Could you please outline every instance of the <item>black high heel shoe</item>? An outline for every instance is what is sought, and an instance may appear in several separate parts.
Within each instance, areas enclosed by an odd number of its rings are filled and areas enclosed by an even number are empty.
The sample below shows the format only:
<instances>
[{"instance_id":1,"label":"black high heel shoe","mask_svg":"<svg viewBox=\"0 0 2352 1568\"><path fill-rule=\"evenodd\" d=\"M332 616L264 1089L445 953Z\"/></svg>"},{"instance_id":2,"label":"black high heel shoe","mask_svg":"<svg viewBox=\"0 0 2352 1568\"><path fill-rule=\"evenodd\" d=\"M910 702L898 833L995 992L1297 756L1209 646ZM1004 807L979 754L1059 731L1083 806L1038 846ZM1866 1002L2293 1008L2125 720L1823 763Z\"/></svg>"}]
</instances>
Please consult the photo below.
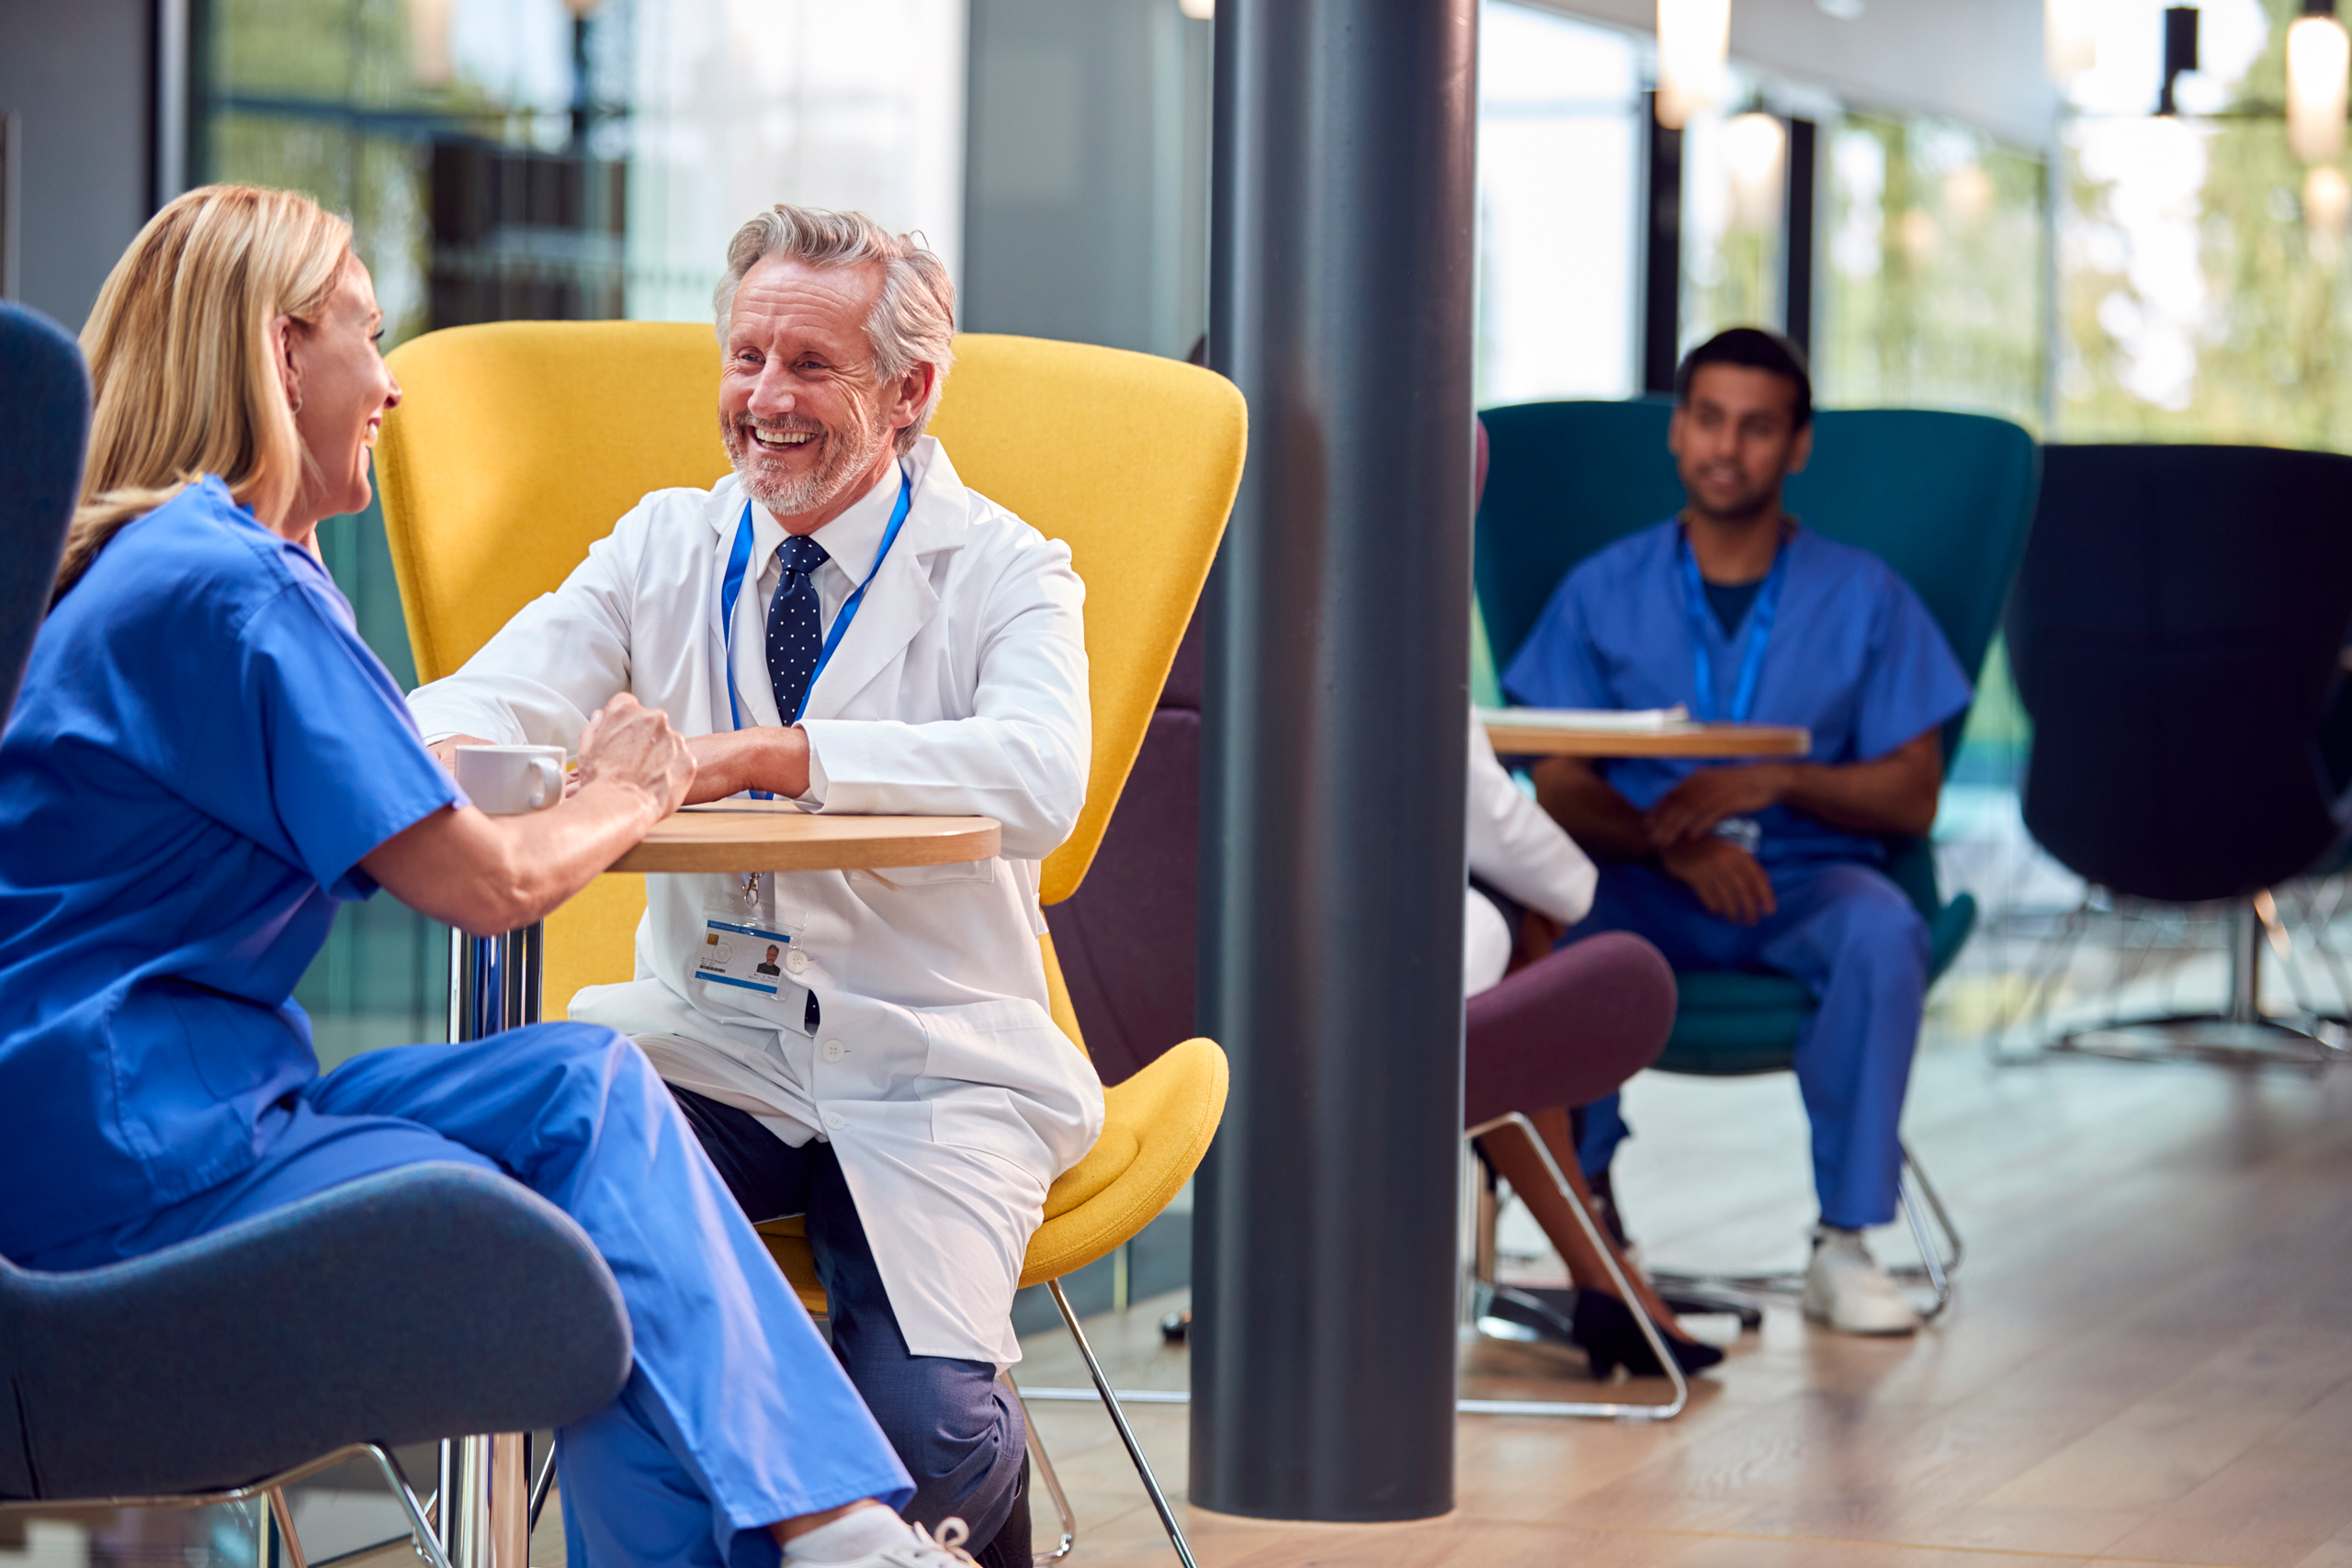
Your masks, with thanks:
<instances>
[{"instance_id":1,"label":"black high heel shoe","mask_svg":"<svg viewBox=\"0 0 2352 1568\"><path fill-rule=\"evenodd\" d=\"M1572 1317L1577 1343L1585 1350L1594 1381L1606 1381L1620 1363L1634 1376L1664 1376L1664 1371L1629 1308L1617 1298L1594 1290L1579 1289L1576 1293ZM1686 1375L1713 1366L1724 1359L1721 1348L1678 1337L1661 1324L1660 1337Z\"/></svg>"}]
</instances>

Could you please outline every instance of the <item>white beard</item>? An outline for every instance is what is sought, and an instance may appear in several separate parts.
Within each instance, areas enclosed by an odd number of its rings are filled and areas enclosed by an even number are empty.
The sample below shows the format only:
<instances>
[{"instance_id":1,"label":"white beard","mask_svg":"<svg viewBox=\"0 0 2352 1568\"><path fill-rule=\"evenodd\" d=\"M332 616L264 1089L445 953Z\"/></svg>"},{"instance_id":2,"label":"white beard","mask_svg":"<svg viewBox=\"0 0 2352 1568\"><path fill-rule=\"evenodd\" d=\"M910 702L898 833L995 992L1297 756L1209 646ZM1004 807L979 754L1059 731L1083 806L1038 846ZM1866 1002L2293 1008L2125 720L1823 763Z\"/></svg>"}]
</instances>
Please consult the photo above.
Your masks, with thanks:
<instances>
[{"instance_id":1,"label":"white beard","mask_svg":"<svg viewBox=\"0 0 2352 1568\"><path fill-rule=\"evenodd\" d=\"M764 479L759 472L764 454L741 423L721 419L724 447L747 495L781 520L818 511L839 499L844 491L870 471L892 432L878 417L852 429L820 428L820 457L816 468L799 478L780 482ZM860 415L870 412L861 403Z\"/></svg>"}]
</instances>

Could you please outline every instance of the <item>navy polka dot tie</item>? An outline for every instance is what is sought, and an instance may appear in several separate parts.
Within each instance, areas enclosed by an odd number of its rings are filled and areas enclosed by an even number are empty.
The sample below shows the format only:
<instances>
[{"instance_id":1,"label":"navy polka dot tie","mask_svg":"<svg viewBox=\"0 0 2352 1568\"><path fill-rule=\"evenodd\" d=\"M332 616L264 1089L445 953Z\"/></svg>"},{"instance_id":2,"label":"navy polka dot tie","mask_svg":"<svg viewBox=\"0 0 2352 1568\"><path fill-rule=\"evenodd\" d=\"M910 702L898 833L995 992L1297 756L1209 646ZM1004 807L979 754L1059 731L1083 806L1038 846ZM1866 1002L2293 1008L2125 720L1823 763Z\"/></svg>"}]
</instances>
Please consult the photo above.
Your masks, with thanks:
<instances>
[{"instance_id":1,"label":"navy polka dot tie","mask_svg":"<svg viewBox=\"0 0 2352 1568\"><path fill-rule=\"evenodd\" d=\"M787 726L794 723L817 666L821 645L820 601L811 580L815 570L830 557L812 538L789 535L778 552L784 572L767 616L765 644L766 660L780 721Z\"/></svg>"}]
</instances>

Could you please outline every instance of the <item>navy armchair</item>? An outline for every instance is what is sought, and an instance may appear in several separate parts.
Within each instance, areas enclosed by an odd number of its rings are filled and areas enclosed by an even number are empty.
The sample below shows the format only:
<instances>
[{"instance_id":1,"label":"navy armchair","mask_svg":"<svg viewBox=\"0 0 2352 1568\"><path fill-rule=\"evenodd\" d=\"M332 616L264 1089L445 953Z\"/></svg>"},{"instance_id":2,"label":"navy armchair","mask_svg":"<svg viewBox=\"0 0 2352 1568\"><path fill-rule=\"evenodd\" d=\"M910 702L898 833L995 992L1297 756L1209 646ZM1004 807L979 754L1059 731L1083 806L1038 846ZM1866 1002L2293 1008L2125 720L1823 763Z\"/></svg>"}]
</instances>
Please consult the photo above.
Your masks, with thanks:
<instances>
[{"instance_id":1,"label":"navy armchair","mask_svg":"<svg viewBox=\"0 0 2352 1568\"><path fill-rule=\"evenodd\" d=\"M288 1481L359 1454L373 1458L406 1511L426 1558L446 1568L442 1544L389 1450L463 1432L518 1432L560 1426L595 1411L617 1394L630 1370L630 1335L616 1282L573 1221L515 1181L467 1166L431 1163L367 1178L140 1259L70 1275L31 1272L0 1259L0 1372L14 1392L17 1420L0 1424L0 1513L86 1504L184 1506L269 1495L281 1530L289 1525L281 1490Z\"/></svg>"},{"instance_id":2,"label":"navy armchair","mask_svg":"<svg viewBox=\"0 0 2352 1568\"><path fill-rule=\"evenodd\" d=\"M2120 1020L2060 1035L2052 1047L2134 1058L2189 1057L2241 1066L2342 1060L2342 1019L2272 1019L2259 1010L2263 947L2292 953L2270 888L2344 866L2343 778L2329 775L2330 705L2346 695L2343 652L2352 618L2352 457L2247 446L2051 446L2037 520L2006 623L2012 669L2035 736L2020 801L2027 829L2053 858L2117 900L2119 914L2161 914L2162 906L2221 905L2229 918L2230 988L2219 1011ZM2061 931L2032 994L2041 1001L2090 917L2087 901ZM2324 922L2313 921L2310 944L2330 958Z\"/></svg>"}]
</instances>

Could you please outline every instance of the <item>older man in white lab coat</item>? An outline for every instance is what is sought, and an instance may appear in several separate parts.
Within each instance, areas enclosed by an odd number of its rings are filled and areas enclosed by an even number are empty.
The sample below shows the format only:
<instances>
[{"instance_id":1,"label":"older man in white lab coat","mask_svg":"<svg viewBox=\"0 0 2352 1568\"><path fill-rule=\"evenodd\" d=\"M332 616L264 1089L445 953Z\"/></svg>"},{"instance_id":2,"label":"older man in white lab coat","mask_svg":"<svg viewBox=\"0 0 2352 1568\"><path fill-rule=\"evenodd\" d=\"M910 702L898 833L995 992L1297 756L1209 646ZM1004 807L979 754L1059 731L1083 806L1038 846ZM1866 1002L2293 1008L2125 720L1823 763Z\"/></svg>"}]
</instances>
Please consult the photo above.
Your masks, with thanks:
<instances>
[{"instance_id":1,"label":"older man in white lab coat","mask_svg":"<svg viewBox=\"0 0 2352 1568\"><path fill-rule=\"evenodd\" d=\"M1071 830L1082 802L1091 743L1080 586L1067 549L962 484L939 442L922 434L950 368L954 289L934 256L863 217L777 206L738 231L716 300L723 358L719 427L736 472L709 491L659 491L627 513L559 590L526 607L458 672L412 696L427 739L574 744L592 714L618 692L665 711L695 750L695 800L768 795L813 812L984 814L1002 823L1001 859L910 870L651 876L632 980L573 997L569 1014L629 1033L658 1066L752 1220L803 1213L832 1303L834 1347L916 1480L910 1519L966 1518L980 1562L1029 1562L1023 1425L993 1375L1019 1357L1008 1309L1048 1184L1091 1148L1103 1117L1099 1080L1051 1020L1039 948L1038 864ZM758 972L769 944L782 948L782 976Z\"/></svg>"}]
</instances>

